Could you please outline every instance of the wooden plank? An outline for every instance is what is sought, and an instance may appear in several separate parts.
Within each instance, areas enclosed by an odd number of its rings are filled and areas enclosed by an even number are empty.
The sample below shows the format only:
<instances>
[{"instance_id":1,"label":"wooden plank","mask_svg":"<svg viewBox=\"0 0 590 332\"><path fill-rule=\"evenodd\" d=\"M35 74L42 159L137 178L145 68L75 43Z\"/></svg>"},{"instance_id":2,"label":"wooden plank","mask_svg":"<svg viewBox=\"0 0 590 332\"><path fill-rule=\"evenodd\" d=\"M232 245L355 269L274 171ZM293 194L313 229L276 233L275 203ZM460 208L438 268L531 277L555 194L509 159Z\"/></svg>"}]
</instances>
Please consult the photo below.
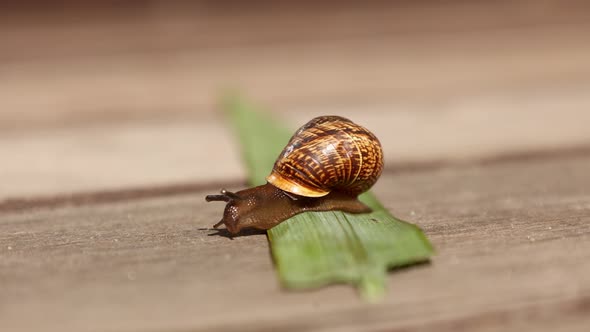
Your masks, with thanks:
<instances>
[{"instance_id":1,"label":"wooden plank","mask_svg":"<svg viewBox=\"0 0 590 332\"><path fill-rule=\"evenodd\" d=\"M485 1L428 1L397 3L379 1L361 4L355 1L339 1L337 5L329 2L301 1L296 2L250 1L245 5L232 1L153 1L118 1L86 2L68 1L58 6L45 6L42 1L34 6L21 6L17 3L7 4L0 13L0 40L3 40L0 62L18 62L45 59L57 59L130 53L174 52L189 49L221 49L231 47L256 47L271 44L310 44L350 39L359 39L389 36L402 39L431 35L461 34L467 32L518 28L545 25L566 25L587 23L589 5L583 0L553 0L540 2L532 0L498 1L492 3Z\"/></svg>"},{"instance_id":2,"label":"wooden plank","mask_svg":"<svg viewBox=\"0 0 590 332\"><path fill-rule=\"evenodd\" d=\"M226 125L218 119L203 119L177 120L157 123L141 122L13 132L0 134L0 200L85 192L124 190L187 184L237 182L245 177L237 144ZM330 106L315 109L309 107L293 114L277 113L295 129L315 116L329 114L343 115L370 128L378 136L384 147L386 164L393 169L453 163L471 162L514 155L590 149L590 132L586 129L590 120L590 96L583 92L560 95L554 92L549 95L523 99L518 102L502 97L465 100L454 105L445 105L435 112L423 111L420 105L374 105L370 107ZM387 112L394 107L400 108L397 112Z\"/></svg>"},{"instance_id":3,"label":"wooden plank","mask_svg":"<svg viewBox=\"0 0 590 332\"><path fill-rule=\"evenodd\" d=\"M558 328L581 332L589 325L590 283L590 156L581 156L533 162L512 162L402 174L386 173L374 190L395 214L421 225L439 251L431 264L392 273L389 279L389 294L383 302L373 305L362 303L350 288L343 286L328 287L314 292L289 293L281 290L275 279L265 235L242 236L231 240L206 229L221 215L221 205L204 203L205 190L192 194L106 204L94 204L0 214L0 321L7 330L79 331L84 329L125 331L274 330L424 330L455 331L460 328L475 331L553 331Z\"/></svg>"},{"instance_id":4,"label":"wooden plank","mask_svg":"<svg viewBox=\"0 0 590 332\"><path fill-rule=\"evenodd\" d=\"M306 20L299 19L306 7L297 11L284 9L265 16L265 11L233 16L219 11L213 22L196 20L193 15L202 15L182 8L163 12L162 16L146 14L139 25L121 15L101 20L61 20L52 23L42 20L36 25L27 25L18 20L4 20L9 26L0 30L1 39L13 43L5 46L7 57L0 65L0 129L4 131L36 126L61 126L65 124L191 116L212 111L221 90L228 87L241 87L254 97L281 109L300 109L304 106L321 107L325 105L412 102L431 102L435 111L438 103L453 103L466 96L509 95L515 91L543 94L552 89L587 91L590 80L590 47L586 41L590 26L582 3L561 6L559 1L545 3L546 7L524 1L499 5L486 2L454 2L428 6L371 6L358 11L356 7L344 7L335 14L330 8L311 12Z\"/></svg>"},{"instance_id":5,"label":"wooden plank","mask_svg":"<svg viewBox=\"0 0 590 332\"><path fill-rule=\"evenodd\" d=\"M0 157L3 161L0 167L0 178L4 183L0 192L0 198L42 196L75 192L128 189L134 187L165 186L187 183L238 182L244 175L235 141L227 128L218 122L176 122L171 123L112 125L14 133L0 137Z\"/></svg>"}]
</instances>

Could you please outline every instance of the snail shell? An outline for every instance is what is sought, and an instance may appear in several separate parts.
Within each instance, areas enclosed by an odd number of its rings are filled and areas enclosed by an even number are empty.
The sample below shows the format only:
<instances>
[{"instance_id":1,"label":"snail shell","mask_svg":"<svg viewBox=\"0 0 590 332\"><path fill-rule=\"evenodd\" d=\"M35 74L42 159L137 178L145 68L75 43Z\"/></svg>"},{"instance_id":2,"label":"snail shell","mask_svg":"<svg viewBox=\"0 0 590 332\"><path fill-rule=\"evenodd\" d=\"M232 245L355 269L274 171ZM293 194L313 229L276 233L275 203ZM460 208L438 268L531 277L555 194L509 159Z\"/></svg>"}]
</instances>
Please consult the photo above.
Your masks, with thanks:
<instances>
[{"instance_id":1,"label":"snail shell","mask_svg":"<svg viewBox=\"0 0 590 332\"><path fill-rule=\"evenodd\" d=\"M308 197L322 197L333 191L337 191L355 196L366 191L376 182L382 171L383 165L383 154L380 142L372 133L365 128L343 117L337 116L321 116L313 119L299 129L290 140L275 163L271 173L266 180L275 187L292 194Z\"/></svg>"}]
</instances>

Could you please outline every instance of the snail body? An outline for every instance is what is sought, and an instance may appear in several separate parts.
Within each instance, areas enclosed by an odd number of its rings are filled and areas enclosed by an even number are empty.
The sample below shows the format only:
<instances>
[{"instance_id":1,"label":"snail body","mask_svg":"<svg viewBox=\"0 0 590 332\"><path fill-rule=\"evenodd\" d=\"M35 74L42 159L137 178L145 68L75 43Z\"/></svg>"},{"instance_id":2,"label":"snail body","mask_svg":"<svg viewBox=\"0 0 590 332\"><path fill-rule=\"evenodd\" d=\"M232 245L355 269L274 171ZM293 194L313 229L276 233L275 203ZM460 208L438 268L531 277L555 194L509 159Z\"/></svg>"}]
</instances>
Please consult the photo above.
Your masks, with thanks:
<instances>
[{"instance_id":1,"label":"snail body","mask_svg":"<svg viewBox=\"0 0 590 332\"><path fill-rule=\"evenodd\" d=\"M365 128L345 118L337 116L321 116L313 119L297 130L279 156L267 180L267 184L233 193L225 190L221 190L221 195L207 195L206 201L223 201L227 202L222 219L214 227L224 224L230 233L235 234L246 228L269 229L297 214L309 211L326 211L337 210L350 213L358 213L371 212L370 208L358 200L358 195L368 190L377 180L383 168L383 155L381 146L377 138Z\"/></svg>"}]
</instances>

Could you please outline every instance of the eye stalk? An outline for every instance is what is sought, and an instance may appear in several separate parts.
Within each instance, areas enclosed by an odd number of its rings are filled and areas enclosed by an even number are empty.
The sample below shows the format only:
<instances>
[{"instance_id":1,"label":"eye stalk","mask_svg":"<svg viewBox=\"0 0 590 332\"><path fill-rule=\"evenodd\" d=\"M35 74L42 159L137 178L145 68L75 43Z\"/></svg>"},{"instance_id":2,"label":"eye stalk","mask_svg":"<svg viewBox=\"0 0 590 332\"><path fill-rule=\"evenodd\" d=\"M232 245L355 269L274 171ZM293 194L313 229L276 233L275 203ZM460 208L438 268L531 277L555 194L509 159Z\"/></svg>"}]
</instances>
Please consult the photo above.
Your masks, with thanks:
<instances>
[{"instance_id":1,"label":"eye stalk","mask_svg":"<svg viewBox=\"0 0 590 332\"><path fill-rule=\"evenodd\" d=\"M237 200L241 198L236 194L225 189L220 190L221 195L207 195L205 199L206 199L207 202L216 201L221 201L228 202L232 200Z\"/></svg>"}]
</instances>

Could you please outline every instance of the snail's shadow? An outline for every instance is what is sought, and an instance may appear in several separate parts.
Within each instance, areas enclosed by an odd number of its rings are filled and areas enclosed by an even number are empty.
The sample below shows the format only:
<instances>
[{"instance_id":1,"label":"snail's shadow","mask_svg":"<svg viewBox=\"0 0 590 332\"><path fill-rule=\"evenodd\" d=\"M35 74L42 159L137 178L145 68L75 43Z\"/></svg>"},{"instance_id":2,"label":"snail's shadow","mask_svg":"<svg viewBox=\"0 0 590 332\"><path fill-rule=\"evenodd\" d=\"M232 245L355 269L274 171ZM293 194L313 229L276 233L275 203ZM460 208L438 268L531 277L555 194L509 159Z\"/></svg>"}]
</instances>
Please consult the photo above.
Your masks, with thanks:
<instances>
[{"instance_id":1,"label":"snail's shadow","mask_svg":"<svg viewBox=\"0 0 590 332\"><path fill-rule=\"evenodd\" d=\"M246 236L261 235L266 235L266 231L264 230L252 229L245 229L241 231L237 234L233 234L228 231L227 229L223 228L224 229L208 228L200 228L197 230L202 231L209 231L213 232L206 235L209 236L219 236L227 238L232 239L236 237Z\"/></svg>"}]
</instances>

